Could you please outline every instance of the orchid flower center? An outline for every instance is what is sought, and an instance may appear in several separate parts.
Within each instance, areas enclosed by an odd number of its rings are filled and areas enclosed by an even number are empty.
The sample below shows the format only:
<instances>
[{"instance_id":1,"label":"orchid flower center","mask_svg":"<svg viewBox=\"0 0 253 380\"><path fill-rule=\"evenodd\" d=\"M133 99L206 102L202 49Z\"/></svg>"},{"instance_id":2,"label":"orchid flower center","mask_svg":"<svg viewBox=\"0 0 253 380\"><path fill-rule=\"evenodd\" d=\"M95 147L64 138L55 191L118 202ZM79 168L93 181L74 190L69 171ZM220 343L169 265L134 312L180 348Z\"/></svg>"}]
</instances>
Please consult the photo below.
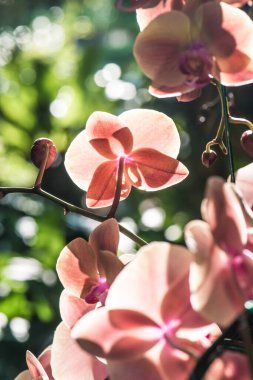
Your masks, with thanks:
<instances>
[{"instance_id":1,"label":"orchid flower center","mask_svg":"<svg viewBox=\"0 0 253 380\"><path fill-rule=\"evenodd\" d=\"M182 73L187 76L186 83L191 87L198 88L202 88L210 82L210 77L209 75L212 69L213 62L212 57L204 45L200 42L195 42L181 53L179 60L179 67Z\"/></svg>"},{"instance_id":2,"label":"orchid flower center","mask_svg":"<svg viewBox=\"0 0 253 380\"><path fill-rule=\"evenodd\" d=\"M105 301L109 287L109 285L106 281L106 278L102 277L101 277L98 282L98 284L93 287L92 288L89 293L85 296L85 301L90 304L91 304L99 302L103 305L105 304Z\"/></svg>"},{"instance_id":3,"label":"orchid flower center","mask_svg":"<svg viewBox=\"0 0 253 380\"><path fill-rule=\"evenodd\" d=\"M162 331L164 335L165 338L169 338L170 341L172 339L175 334L177 330L181 323L181 321L177 319L171 319L167 324L162 327Z\"/></svg>"}]
</instances>

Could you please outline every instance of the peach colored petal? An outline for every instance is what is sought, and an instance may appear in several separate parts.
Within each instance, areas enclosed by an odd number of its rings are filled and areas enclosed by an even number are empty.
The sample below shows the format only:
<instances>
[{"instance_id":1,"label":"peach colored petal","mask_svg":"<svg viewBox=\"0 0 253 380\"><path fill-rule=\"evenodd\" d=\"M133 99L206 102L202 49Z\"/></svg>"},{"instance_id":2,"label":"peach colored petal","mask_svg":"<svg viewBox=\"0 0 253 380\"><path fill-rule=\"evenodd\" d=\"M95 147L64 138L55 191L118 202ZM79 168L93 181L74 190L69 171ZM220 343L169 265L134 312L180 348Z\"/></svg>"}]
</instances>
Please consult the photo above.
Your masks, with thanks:
<instances>
[{"instance_id":1,"label":"peach colored petal","mask_svg":"<svg viewBox=\"0 0 253 380\"><path fill-rule=\"evenodd\" d=\"M237 379L244 380L251 380L251 378L248 366L248 359L246 355L231 351L227 351L222 354L222 356L213 361L213 362L210 366L205 375L205 380L239 380Z\"/></svg>"},{"instance_id":2,"label":"peach colored petal","mask_svg":"<svg viewBox=\"0 0 253 380\"><path fill-rule=\"evenodd\" d=\"M189 370L194 366L194 361L186 354L176 349L172 349L162 341L161 341L139 358L129 361L108 361L109 373L111 380L131 380L135 379L156 380L185 380L189 374Z\"/></svg>"},{"instance_id":3,"label":"peach colored petal","mask_svg":"<svg viewBox=\"0 0 253 380\"><path fill-rule=\"evenodd\" d=\"M139 149L133 152L129 156L129 160L126 161L126 169L129 179L132 183L132 185L140 189L152 191L168 187L180 182L189 174L188 169L179 161L161 153L153 149L143 148L144 149ZM136 172L139 173L139 178L141 178L141 182L135 183Z\"/></svg>"},{"instance_id":4,"label":"peach colored petal","mask_svg":"<svg viewBox=\"0 0 253 380\"><path fill-rule=\"evenodd\" d=\"M186 225L185 232L186 241L188 248L193 252L193 262L190 269L190 279L191 301L193 308L206 318L223 326L227 325L232 322L243 309L244 301L236 282L230 267L230 263L225 252L220 249L214 242L211 232L207 223L200 221L192 221Z\"/></svg>"},{"instance_id":5,"label":"peach colored petal","mask_svg":"<svg viewBox=\"0 0 253 380\"><path fill-rule=\"evenodd\" d=\"M119 260L125 265L132 261L135 257L135 254L128 253L130 254L123 254L119 256Z\"/></svg>"},{"instance_id":6,"label":"peach colored petal","mask_svg":"<svg viewBox=\"0 0 253 380\"><path fill-rule=\"evenodd\" d=\"M38 359L42 365L45 371L46 372L49 379L50 380L54 380L52 373L51 366L51 351L52 347L51 345L49 346L43 350L43 352L39 355Z\"/></svg>"},{"instance_id":7,"label":"peach colored petal","mask_svg":"<svg viewBox=\"0 0 253 380\"><path fill-rule=\"evenodd\" d=\"M23 371L19 374L18 375L14 380L33 380L32 378L29 370L24 370L26 371Z\"/></svg>"},{"instance_id":8,"label":"peach colored petal","mask_svg":"<svg viewBox=\"0 0 253 380\"><path fill-rule=\"evenodd\" d=\"M158 98L177 97L178 102L179 101L190 101L195 99L200 96L201 90L202 89L193 89L193 87L186 82L186 76L185 76L182 83L177 86L172 86L160 85L154 82L149 86L149 90L150 94Z\"/></svg>"},{"instance_id":9,"label":"peach colored petal","mask_svg":"<svg viewBox=\"0 0 253 380\"><path fill-rule=\"evenodd\" d=\"M203 90L199 89L195 89L189 92L185 93L184 93L176 98L178 99L176 100L183 102L187 102L192 101L198 98L199 96L200 98L201 92Z\"/></svg>"},{"instance_id":10,"label":"peach colored petal","mask_svg":"<svg viewBox=\"0 0 253 380\"><path fill-rule=\"evenodd\" d=\"M88 140L86 131L84 130L76 136L74 140L71 143L66 153L65 158L65 167L67 172L74 183L83 190L87 190L96 169L99 165L105 161L105 158L98 153L91 145Z\"/></svg>"},{"instance_id":11,"label":"peach colored petal","mask_svg":"<svg viewBox=\"0 0 253 380\"><path fill-rule=\"evenodd\" d=\"M134 138L132 151L141 148L150 148L155 149L162 153L170 156L176 158L179 152L180 146L180 140L178 131L174 122L170 117L158 111L146 109L135 109L124 112L118 118L129 128Z\"/></svg>"},{"instance_id":12,"label":"peach colored petal","mask_svg":"<svg viewBox=\"0 0 253 380\"><path fill-rule=\"evenodd\" d=\"M113 201L115 194L117 182L118 161L107 161L98 166L94 174L88 189L86 196L86 203L88 207L96 208L105 207L111 205ZM123 178L123 181L121 193L121 200L125 199L129 194L131 189L131 185L129 181Z\"/></svg>"},{"instance_id":13,"label":"peach colored petal","mask_svg":"<svg viewBox=\"0 0 253 380\"><path fill-rule=\"evenodd\" d=\"M179 60L180 54L184 47L190 43L191 34L190 29L190 20L183 12L175 11L164 13L154 19L137 37L134 47L134 54L138 64L144 73L158 85L173 87L181 85L185 79L185 75L179 70Z\"/></svg>"},{"instance_id":14,"label":"peach colored petal","mask_svg":"<svg viewBox=\"0 0 253 380\"><path fill-rule=\"evenodd\" d=\"M230 184L225 184L222 178L213 176L208 179L205 197L205 213L204 217L209 224L215 240L223 249L227 250L231 249L231 255L237 251L241 251L242 247L247 242L247 233L245 219L239 202Z\"/></svg>"},{"instance_id":15,"label":"peach colored petal","mask_svg":"<svg viewBox=\"0 0 253 380\"><path fill-rule=\"evenodd\" d=\"M159 327L150 319L143 314L130 310L107 310L104 306L85 315L75 326L72 331L72 336L83 349L94 355L116 360L135 358L147 350L159 341L163 333Z\"/></svg>"},{"instance_id":16,"label":"peach colored petal","mask_svg":"<svg viewBox=\"0 0 253 380\"><path fill-rule=\"evenodd\" d=\"M237 170L236 175L236 185L241 191L245 200L252 209L253 203L253 163L251 163Z\"/></svg>"},{"instance_id":17,"label":"peach colored petal","mask_svg":"<svg viewBox=\"0 0 253 380\"><path fill-rule=\"evenodd\" d=\"M161 316L161 305L166 294L176 281L187 273L189 266L190 256L187 250L182 247L173 246L168 243L156 242L148 245L140 249L133 260L119 273L116 280L111 286L107 297L106 304L107 308L112 309L129 309L137 311L144 314L158 323L162 324L163 320Z\"/></svg>"},{"instance_id":18,"label":"peach colored petal","mask_svg":"<svg viewBox=\"0 0 253 380\"><path fill-rule=\"evenodd\" d=\"M119 272L123 269L124 265L115 254L109 251L100 251L99 258L99 260L103 269L108 284L111 284L117 276Z\"/></svg>"},{"instance_id":19,"label":"peach colored petal","mask_svg":"<svg viewBox=\"0 0 253 380\"><path fill-rule=\"evenodd\" d=\"M83 239L78 238L69 243L61 252L59 257L57 261L56 268L59 278L66 290L73 295L80 297L85 294L96 284L98 279L97 268L97 263L96 256L89 244Z\"/></svg>"},{"instance_id":20,"label":"peach colored petal","mask_svg":"<svg viewBox=\"0 0 253 380\"><path fill-rule=\"evenodd\" d=\"M108 113L104 112L94 112L87 121L86 127L86 131L88 139L94 148L101 154L107 158L112 159L122 154L126 154L130 152L132 148L133 142L133 138L131 133L127 127L121 121L118 117Z\"/></svg>"},{"instance_id":21,"label":"peach colored petal","mask_svg":"<svg viewBox=\"0 0 253 380\"><path fill-rule=\"evenodd\" d=\"M41 380L41 378L44 380L49 380L49 379L45 370L39 360L29 351L27 351L26 354L26 362L33 380Z\"/></svg>"},{"instance_id":22,"label":"peach colored petal","mask_svg":"<svg viewBox=\"0 0 253 380\"><path fill-rule=\"evenodd\" d=\"M60 380L68 380L66 379L77 380L85 379L94 380L104 380L107 375L106 366L97 359L81 349L77 343L71 338L69 329L62 322L57 328L55 332L52 349L52 368L55 379Z\"/></svg>"},{"instance_id":23,"label":"peach colored petal","mask_svg":"<svg viewBox=\"0 0 253 380\"><path fill-rule=\"evenodd\" d=\"M160 357L162 367L164 371L167 375L166 379L169 380L177 379L178 380L183 380L187 379L191 372L195 364L195 360L187 354L177 349L173 348L169 345L166 345L161 352L161 359Z\"/></svg>"},{"instance_id":24,"label":"peach colored petal","mask_svg":"<svg viewBox=\"0 0 253 380\"><path fill-rule=\"evenodd\" d=\"M126 360L119 361L119 360L108 361L108 365L109 377L112 380L131 380L135 379L156 380L168 380L168 377L163 376L162 372L159 368L154 361L152 357L146 357L146 355L142 355L142 356L136 359Z\"/></svg>"},{"instance_id":25,"label":"peach colored petal","mask_svg":"<svg viewBox=\"0 0 253 380\"><path fill-rule=\"evenodd\" d=\"M101 250L107 250L116 254L117 254L118 247L119 241L119 229L117 221L113 218L110 218L102 223L97 227L93 230L89 237L89 243L98 257L100 249ZM99 256L98 259L99 261Z\"/></svg>"},{"instance_id":26,"label":"peach colored petal","mask_svg":"<svg viewBox=\"0 0 253 380\"><path fill-rule=\"evenodd\" d=\"M224 84L229 86L245 84L253 82L253 54L252 50L253 42L253 23L249 16L244 12L230 5L223 3L208 2L199 7L196 17L202 17L202 34L201 38L205 40L207 46L216 58L219 71L218 79Z\"/></svg>"},{"instance_id":27,"label":"peach colored petal","mask_svg":"<svg viewBox=\"0 0 253 380\"><path fill-rule=\"evenodd\" d=\"M167 0L165 4L164 1L160 1L155 7L149 8L143 9L145 8L137 9L136 12L136 16L139 27L141 31L156 17L162 13L163 13L171 11L173 1L169 0Z\"/></svg>"},{"instance_id":28,"label":"peach colored petal","mask_svg":"<svg viewBox=\"0 0 253 380\"><path fill-rule=\"evenodd\" d=\"M175 332L178 335L179 329L186 328L191 328L193 336L195 328L202 327L207 325L207 321L205 320L198 314L193 310L190 304L189 274L187 273L176 281L173 286L171 286L164 298L161 307L161 311L162 317L164 321L173 321L168 323L169 327L171 323L171 331L169 330L173 336ZM189 263L190 253L188 253L189 259L187 258Z\"/></svg>"},{"instance_id":29,"label":"peach colored petal","mask_svg":"<svg viewBox=\"0 0 253 380\"><path fill-rule=\"evenodd\" d=\"M96 305L86 303L86 301L80 298L67 293L65 289L61 294L59 303L61 317L63 321L68 328L72 328L80 318L88 312L94 309Z\"/></svg>"}]
</instances>

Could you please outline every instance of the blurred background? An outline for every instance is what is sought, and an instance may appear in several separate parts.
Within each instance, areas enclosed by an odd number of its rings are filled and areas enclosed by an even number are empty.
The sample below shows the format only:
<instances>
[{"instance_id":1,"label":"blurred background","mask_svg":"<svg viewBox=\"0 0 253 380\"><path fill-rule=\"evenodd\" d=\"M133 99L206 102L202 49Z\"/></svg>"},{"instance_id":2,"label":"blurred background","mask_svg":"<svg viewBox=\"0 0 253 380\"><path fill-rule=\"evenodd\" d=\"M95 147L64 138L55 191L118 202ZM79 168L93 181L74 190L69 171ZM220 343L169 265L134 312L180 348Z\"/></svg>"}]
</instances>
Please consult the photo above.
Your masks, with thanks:
<instances>
[{"instance_id":1,"label":"blurred background","mask_svg":"<svg viewBox=\"0 0 253 380\"><path fill-rule=\"evenodd\" d=\"M30 161L30 149L35 139L41 137L51 138L57 147L58 155L53 167L47 171L43 181L43 188L55 195L78 206L86 207L84 193L72 183L64 169L64 154L70 142L84 126L89 115L96 110L118 114L131 108L151 108L164 112L174 119L180 133L182 145L179 158L190 170L190 176L179 185L156 193L146 193L133 189L128 199L120 204L117 214L118 220L146 240L162 240L183 244L183 226L192 219L200 217L200 205L207 177L214 174L228 176L228 161L217 148L218 160L209 170L201 164L201 155L207 142L214 138L219 121L220 109L216 91L211 85L204 89L201 98L189 103L180 103L175 99L154 99L147 91L148 81L140 72L132 54L132 47L138 30L134 14L121 13L114 8L114 0L35 0L0 0L0 186L32 186L36 175L36 169ZM60 320L58 302L62 287L56 276L55 263L60 252L67 242L78 236L87 237L97 224L92 220L70 213L65 216L62 209L43 198L22 194L10 194L0 201L0 380L13 380L20 371L26 368L25 353L27 348L37 356L52 340L54 330ZM232 115L253 119L253 107L252 85L229 90ZM239 141L244 128L239 126L232 126L232 142L236 169L250 162ZM122 236L119 253L136 251L137 247L128 239ZM96 211L105 216L106 210Z\"/></svg>"}]
</instances>

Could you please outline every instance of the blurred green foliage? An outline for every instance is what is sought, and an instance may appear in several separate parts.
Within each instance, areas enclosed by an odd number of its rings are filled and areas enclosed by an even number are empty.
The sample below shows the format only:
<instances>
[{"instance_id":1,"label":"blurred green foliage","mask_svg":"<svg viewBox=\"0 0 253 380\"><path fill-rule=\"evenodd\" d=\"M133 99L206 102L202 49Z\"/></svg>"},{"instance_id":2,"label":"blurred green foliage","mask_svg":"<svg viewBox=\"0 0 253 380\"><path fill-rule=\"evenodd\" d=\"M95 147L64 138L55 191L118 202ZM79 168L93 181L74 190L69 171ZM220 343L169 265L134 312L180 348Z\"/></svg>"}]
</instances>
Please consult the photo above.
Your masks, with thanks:
<instances>
[{"instance_id":1,"label":"blurred green foliage","mask_svg":"<svg viewBox=\"0 0 253 380\"><path fill-rule=\"evenodd\" d=\"M57 147L58 157L54 166L47 171L43 183L43 188L62 198L75 204L84 206L83 193L72 184L63 167L64 153L72 139L83 127L90 114L96 110L118 113L131 108L153 108L166 113L174 119L180 132L182 143L180 158L190 170L190 176L180 185L155 193L144 193L134 189L126 201L121 203L118 212L118 219L129 217L138 234L148 241L165 239L183 243L182 229L189 220L200 216L199 210L206 178L211 174L228 175L226 159L220 154L217 164L208 171L201 164L200 157L207 141L214 137L219 119L219 105L206 109L202 107L217 96L214 88L206 88L199 100L189 103L178 103L176 99L157 100L150 97L147 91L148 80L142 76L133 58L132 47L138 31L134 14L119 13L115 8L113 0L35 0L0 0L0 9L0 185L5 186L32 186L36 175L36 169L30 162L30 148L35 139L43 136L53 139ZM12 380L25 366L25 350L29 349L37 356L51 341L54 329L59 321L58 300L62 287L56 279L55 263L60 252L66 243L77 236L87 237L94 224L82 217L71 215L64 216L62 209L46 200L38 197L12 193L1 201L0 228L0 380ZM251 85L235 90L235 115L252 118L252 108ZM233 133L233 144L237 167L250 162L238 144L241 131L238 126ZM142 216L149 210L158 218L157 225L150 226Z\"/></svg>"}]
</instances>

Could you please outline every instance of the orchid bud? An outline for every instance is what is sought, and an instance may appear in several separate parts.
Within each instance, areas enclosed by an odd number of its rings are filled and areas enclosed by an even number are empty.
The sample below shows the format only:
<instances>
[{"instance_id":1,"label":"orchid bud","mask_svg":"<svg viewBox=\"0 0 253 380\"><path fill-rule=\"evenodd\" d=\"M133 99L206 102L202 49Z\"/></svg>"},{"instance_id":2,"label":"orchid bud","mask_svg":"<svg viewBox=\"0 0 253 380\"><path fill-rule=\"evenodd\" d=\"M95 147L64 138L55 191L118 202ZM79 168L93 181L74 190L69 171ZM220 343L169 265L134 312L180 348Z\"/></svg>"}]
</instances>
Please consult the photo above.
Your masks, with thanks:
<instances>
[{"instance_id":1,"label":"orchid bud","mask_svg":"<svg viewBox=\"0 0 253 380\"><path fill-rule=\"evenodd\" d=\"M217 158L217 153L215 151L211 150L209 151L204 151L202 154L202 164L208 168L212 166L216 160Z\"/></svg>"},{"instance_id":2,"label":"orchid bud","mask_svg":"<svg viewBox=\"0 0 253 380\"><path fill-rule=\"evenodd\" d=\"M249 156L253 158L253 132L250 130L246 130L242 135L240 141L243 148Z\"/></svg>"},{"instance_id":3,"label":"orchid bud","mask_svg":"<svg viewBox=\"0 0 253 380\"><path fill-rule=\"evenodd\" d=\"M52 140L43 137L36 140L35 140L33 145L31 149L31 159L33 163L36 167L40 168L42 164L45 157L46 150L46 146L48 146L49 150L48 158L46 164L45 169L49 168L53 163L55 161L56 155L56 148Z\"/></svg>"}]
</instances>

